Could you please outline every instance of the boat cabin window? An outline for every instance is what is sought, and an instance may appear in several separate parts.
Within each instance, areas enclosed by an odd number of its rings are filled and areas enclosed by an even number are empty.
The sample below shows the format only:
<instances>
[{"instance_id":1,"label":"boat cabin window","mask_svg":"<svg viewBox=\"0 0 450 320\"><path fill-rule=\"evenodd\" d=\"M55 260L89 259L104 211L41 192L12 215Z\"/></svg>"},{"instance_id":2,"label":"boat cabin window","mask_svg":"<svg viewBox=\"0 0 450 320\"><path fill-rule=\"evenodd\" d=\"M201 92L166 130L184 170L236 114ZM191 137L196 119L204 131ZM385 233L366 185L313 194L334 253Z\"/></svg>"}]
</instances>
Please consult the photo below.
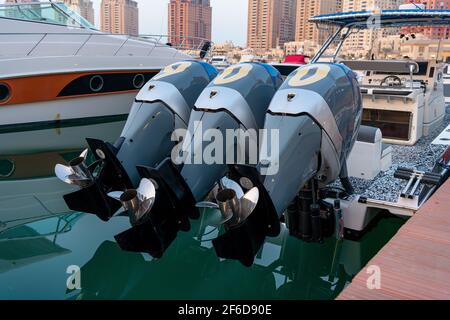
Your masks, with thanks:
<instances>
[{"instance_id":1,"label":"boat cabin window","mask_svg":"<svg viewBox=\"0 0 450 320\"><path fill-rule=\"evenodd\" d=\"M62 25L72 27L79 27L91 29L95 29L95 27L85 19L70 9L63 3L23 3L19 4L0 5L0 18L6 18L29 21L53 24Z\"/></svg>"}]
</instances>

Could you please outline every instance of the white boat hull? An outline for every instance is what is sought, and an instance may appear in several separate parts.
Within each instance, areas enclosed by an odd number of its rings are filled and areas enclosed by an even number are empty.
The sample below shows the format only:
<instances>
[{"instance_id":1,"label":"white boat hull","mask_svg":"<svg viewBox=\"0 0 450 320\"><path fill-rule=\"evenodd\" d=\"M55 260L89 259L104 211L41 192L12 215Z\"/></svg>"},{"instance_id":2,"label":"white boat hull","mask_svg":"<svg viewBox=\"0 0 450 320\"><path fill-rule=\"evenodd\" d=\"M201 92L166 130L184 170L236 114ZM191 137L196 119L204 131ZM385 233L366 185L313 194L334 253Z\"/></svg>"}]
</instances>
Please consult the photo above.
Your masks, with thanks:
<instances>
[{"instance_id":1,"label":"white boat hull","mask_svg":"<svg viewBox=\"0 0 450 320\"><path fill-rule=\"evenodd\" d=\"M119 136L126 121L120 121L104 122L110 118L101 118L88 125L78 126L72 126L64 127L56 126L45 129L25 131L18 131L0 134L0 158L4 156L12 155L31 154L43 152L66 150L77 150L87 147L86 137L93 137L113 143Z\"/></svg>"},{"instance_id":2,"label":"white boat hull","mask_svg":"<svg viewBox=\"0 0 450 320\"><path fill-rule=\"evenodd\" d=\"M11 129L18 130L19 126L32 125L36 128L40 124L57 124L69 120L111 116L128 114L134 100L136 93L119 93L91 96L61 99L31 103L6 105L0 107L0 132L5 132L10 126L15 125Z\"/></svg>"}]
</instances>

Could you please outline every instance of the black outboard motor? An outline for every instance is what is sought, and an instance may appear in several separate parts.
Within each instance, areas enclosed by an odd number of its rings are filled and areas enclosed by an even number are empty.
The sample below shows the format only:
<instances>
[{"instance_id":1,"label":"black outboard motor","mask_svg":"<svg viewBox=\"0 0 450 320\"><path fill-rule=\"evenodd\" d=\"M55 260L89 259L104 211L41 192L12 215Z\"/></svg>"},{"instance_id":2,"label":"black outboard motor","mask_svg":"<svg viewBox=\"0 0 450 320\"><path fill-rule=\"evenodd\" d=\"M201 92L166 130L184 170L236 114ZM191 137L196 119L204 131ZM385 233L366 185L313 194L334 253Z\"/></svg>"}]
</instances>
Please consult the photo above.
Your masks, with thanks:
<instances>
[{"instance_id":1,"label":"black outboard motor","mask_svg":"<svg viewBox=\"0 0 450 320\"><path fill-rule=\"evenodd\" d=\"M263 139L261 145L265 152L260 154L259 164L257 168L246 166L230 166L234 180L244 188L242 181L246 184L258 188L260 195L256 208L248 218L213 241L214 246L219 257L239 260L245 265L251 265L255 255L261 247L266 236L275 236L274 224L279 224L279 220L300 193L308 215L304 221L292 219L288 223L289 228L307 227L314 237L320 238L320 208L317 197L317 188L323 187L339 178L346 179L346 160L356 140L361 121L362 111L362 101L355 73L343 65L329 64L313 64L298 68L289 76L274 97L267 113L264 128L270 131L278 131L279 141L270 143L267 139Z\"/></svg>"},{"instance_id":2,"label":"black outboard motor","mask_svg":"<svg viewBox=\"0 0 450 320\"><path fill-rule=\"evenodd\" d=\"M122 249L130 251L147 252L155 256L155 251L159 257L175 237L178 230L185 230L189 228L189 218L195 219L200 216L196 204L204 199L227 173L229 163L252 163L244 160L250 158L251 147L247 148L245 143L251 140L249 144L256 147L253 166L257 164L258 152L258 135L242 140L235 136L229 141L224 141L228 133L237 131L244 135L250 130L256 132L263 127L265 114L272 98L282 82L279 72L269 65L256 63L243 63L225 69L202 93L195 104L191 114L187 134L172 154L172 159L167 159L156 168L140 167L139 170L144 178L153 182L156 196L150 220L115 237ZM215 131L215 136L225 138L215 151L214 161L210 161L204 157L210 147L211 139L207 137L210 130ZM253 192L246 197L255 197ZM245 159L241 162L236 162L236 159ZM204 143L204 139L210 142ZM244 197L244 193L238 196Z\"/></svg>"},{"instance_id":3,"label":"black outboard motor","mask_svg":"<svg viewBox=\"0 0 450 320\"><path fill-rule=\"evenodd\" d=\"M170 154L177 141L172 140L172 134L176 129L187 128L191 111L196 100L205 87L215 78L218 72L215 68L206 63L198 61L183 61L168 66L159 73L140 90L130 112L128 119L121 135L114 145L95 139L87 139L88 144L95 158L95 162L89 166L85 164L87 149L78 158L71 161L68 166L60 165L55 166L55 173L63 182L80 186L81 190L65 196L65 200L71 210L95 214L102 220L107 221L113 216L120 207L120 203L108 196L111 191L119 191L132 190L140 185L140 177L136 165L155 166ZM148 182L144 182L136 192L142 198L143 202L151 197L152 190ZM140 208L134 208L131 218L139 220L146 212ZM134 206L139 206L134 198L130 198Z\"/></svg>"}]
</instances>

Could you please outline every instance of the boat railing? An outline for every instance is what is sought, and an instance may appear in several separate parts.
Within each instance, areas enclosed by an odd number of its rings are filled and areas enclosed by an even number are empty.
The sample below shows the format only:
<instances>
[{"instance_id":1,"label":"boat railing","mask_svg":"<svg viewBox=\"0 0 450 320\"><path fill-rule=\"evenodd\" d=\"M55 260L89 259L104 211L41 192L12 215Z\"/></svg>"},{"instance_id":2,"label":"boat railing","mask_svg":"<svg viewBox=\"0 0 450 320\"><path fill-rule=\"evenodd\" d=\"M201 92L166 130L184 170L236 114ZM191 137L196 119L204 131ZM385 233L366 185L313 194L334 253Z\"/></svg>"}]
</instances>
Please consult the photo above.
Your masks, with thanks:
<instances>
[{"instance_id":1,"label":"boat railing","mask_svg":"<svg viewBox=\"0 0 450 320\"><path fill-rule=\"evenodd\" d=\"M25 56L25 57L37 55L37 51L48 45L55 46L55 37L65 37L60 46L63 46L65 41L71 45L72 53L67 55L72 56L83 55L83 50L91 46L104 46L109 48L109 50L98 55L116 56L120 55L149 56L158 48L174 48L174 57L180 51L196 59L208 57L213 44L210 40L198 37L160 35L144 34L136 36L132 35L95 32L74 32L58 33L52 32L46 33L38 32L16 33L0 32L0 37L2 44L0 47L0 57L5 56L2 49L7 50L7 42L13 45L20 43L24 49L20 54L16 52L13 56ZM45 56L61 56L60 50L55 50L53 54L50 49L45 51ZM2 37L12 37L10 41ZM24 43L29 43L28 47L24 46Z\"/></svg>"}]
</instances>

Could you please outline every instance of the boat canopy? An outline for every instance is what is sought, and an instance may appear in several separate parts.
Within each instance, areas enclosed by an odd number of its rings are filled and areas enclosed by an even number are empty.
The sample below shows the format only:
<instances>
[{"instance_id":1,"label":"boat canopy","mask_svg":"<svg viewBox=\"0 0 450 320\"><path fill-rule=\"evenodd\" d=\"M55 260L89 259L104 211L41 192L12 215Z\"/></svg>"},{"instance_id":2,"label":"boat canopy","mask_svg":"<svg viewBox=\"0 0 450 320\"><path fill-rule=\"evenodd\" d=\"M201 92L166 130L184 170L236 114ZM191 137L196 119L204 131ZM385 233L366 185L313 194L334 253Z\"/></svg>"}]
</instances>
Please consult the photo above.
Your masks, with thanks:
<instances>
[{"instance_id":1,"label":"boat canopy","mask_svg":"<svg viewBox=\"0 0 450 320\"><path fill-rule=\"evenodd\" d=\"M312 17L309 21L314 23L340 27L356 27L361 29L376 28L375 29L392 27L413 26L433 26L450 25L450 10L430 10L412 9L410 10L377 10L353 12L345 12L320 15Z\"/></svg>"},{"instance_id":2,"label":"boat canopy","mask_svg":"<svg viewBox=\"0 0 450 320\"><path fill-rule=\"evenodd\" d=\"M28 21L51 24L61 25L71 27L75 27L91 29L96 29L93 25L80 15L69 8L65 3L57 2L34 2L30 3L0 4L0 18L4 18Z\"/></svg>"},{"instance_id":3,"label":"boat canopy","mask_svg":"<svg viewBox=\"0 0 450 320\"><path fill-rule=\"evenodd\" d=\"M450 26L450 10L434 10L422 9L418 7L417 9L383 10L378 9L369 11L347 12L327 14L315 16L309 19L310 22L325 26L335 27L337 30L329 36L321 48L311 61L311 63L316 63L323 56L325 52L336 39L338 42L336 50L332 57L334 61L342 47L345 40L356 30L393 28L407 26ZM344 29L346 31L342 36L338 37Z\"/></svg>"}]
</instances>

